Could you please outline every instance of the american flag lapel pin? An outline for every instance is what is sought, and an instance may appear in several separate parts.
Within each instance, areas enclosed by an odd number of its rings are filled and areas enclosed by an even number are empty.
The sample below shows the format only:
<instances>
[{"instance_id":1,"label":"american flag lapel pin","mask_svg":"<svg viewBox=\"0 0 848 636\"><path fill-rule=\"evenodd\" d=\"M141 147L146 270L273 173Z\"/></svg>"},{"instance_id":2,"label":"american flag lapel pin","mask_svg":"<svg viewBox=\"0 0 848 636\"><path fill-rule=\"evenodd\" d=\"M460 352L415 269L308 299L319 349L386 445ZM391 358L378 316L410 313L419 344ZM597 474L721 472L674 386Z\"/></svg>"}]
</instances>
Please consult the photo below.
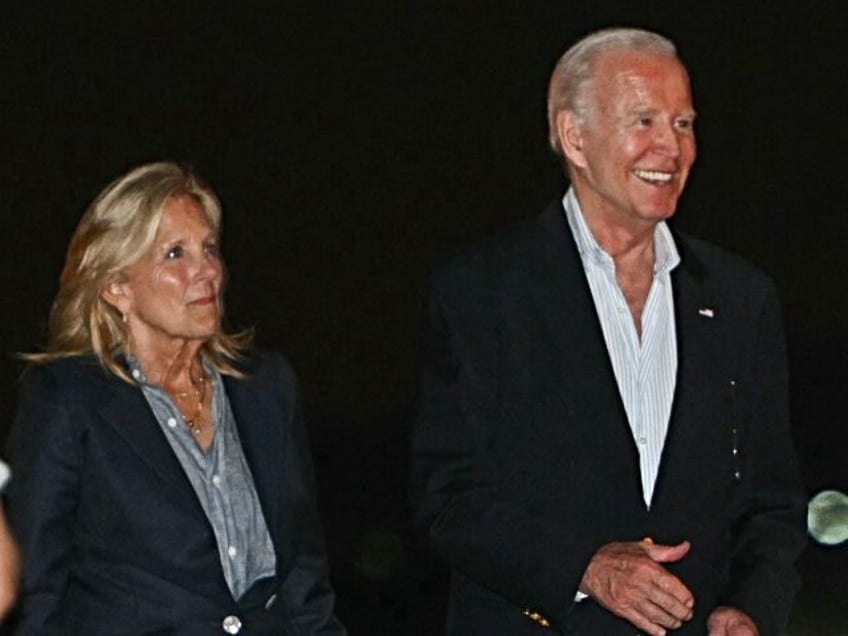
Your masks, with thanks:
<instances>
[{"instance_id":1,"label":"american flag lapel pin","mask_svg":"<svg viewBox=\"0 0 848 636\"><path fill-rule=\"evenodd\" d=\"M714 316L714 310L713 308L705 307L706 308L701 308L698 310L698 314L707 318L713 318Z\"/></svg>"}]
</instances>

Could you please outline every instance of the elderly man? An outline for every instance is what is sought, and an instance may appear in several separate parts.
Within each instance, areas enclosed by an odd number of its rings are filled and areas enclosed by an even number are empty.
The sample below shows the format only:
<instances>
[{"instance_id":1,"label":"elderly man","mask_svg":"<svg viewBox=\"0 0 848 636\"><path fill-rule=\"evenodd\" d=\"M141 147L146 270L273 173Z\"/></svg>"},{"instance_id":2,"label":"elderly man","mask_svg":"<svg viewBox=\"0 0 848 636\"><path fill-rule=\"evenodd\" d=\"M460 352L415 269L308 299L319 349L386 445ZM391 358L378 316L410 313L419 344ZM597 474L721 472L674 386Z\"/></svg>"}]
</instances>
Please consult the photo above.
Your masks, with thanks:
<instances>
[{"instance_id":1,"label":"elderly man","mask_svg":"<svg viewBox=\"0 0 848 636\"><path fill-rule=\"evenodd\" d=\"M462 250L434 275L422 342L422 363L413 445L413 483L420 526L438 553L453 567L447 633L458 636L535 635L546 631L593 636L686 634L777 636L785 622L798 583L793 564L804 545L804 497L799 484L789 429L785 354L778 302L771 281L746 262L706 243L673 232L665 223L674 213L696 155L693 108L688 76L671 42L657 34L633 29L611 29L590 34L565 53L554 70L549 93L550 142L564 161L571 188L537 218Z\"/></svg>"}]
</instances>

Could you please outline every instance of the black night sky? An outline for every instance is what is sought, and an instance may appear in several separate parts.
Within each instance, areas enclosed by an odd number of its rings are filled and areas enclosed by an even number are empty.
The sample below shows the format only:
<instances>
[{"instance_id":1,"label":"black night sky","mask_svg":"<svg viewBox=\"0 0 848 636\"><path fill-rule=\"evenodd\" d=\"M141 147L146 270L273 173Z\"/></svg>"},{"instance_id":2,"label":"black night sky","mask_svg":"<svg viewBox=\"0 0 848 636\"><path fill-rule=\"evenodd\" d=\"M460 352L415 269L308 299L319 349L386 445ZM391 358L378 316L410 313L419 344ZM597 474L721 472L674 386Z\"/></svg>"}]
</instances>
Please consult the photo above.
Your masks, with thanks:
<instances>
[{"instance_id":1,"label":"black night sky","mask_svg":"<svg viewBox=\"0 0 848 636\"><path fill-rule=\"evenodd\" d=\"M848 94L848 11L843 3L702 3L533 1L500 8L481 2L277 2L14 2L5 3L0 20L0 135L5 153L0 169L0 249L4 353L0 367L0 433L4 438L13 417L20 366L12 354L39 348L68 238L86 205L107 182L138 163L161 159L188 162L211 183L225 204L224 253L229 268L228 319L233 327L256 326L259 344L285 352L300 374L315 453L340 612L354 635L438 635L445 573L411 537L405 490L407 418L414 392L416 331L427 273L443 251L515 220L533 216L563 189L561 170L546 145L545 94L550 68L568 44L592 28L624 24L656 29L675 40L694 82L699 158L675 223L678 227L744 255L775 277L783 301L791 363L793 427L809 494L826 487L848 490L848 431L842 399L848 353L848 309L841 258L848 238L846 166ZM793 616L793 634L848 634L846 549L811 545L800 564L805 583Z\"/></svg>"}]
</instances>

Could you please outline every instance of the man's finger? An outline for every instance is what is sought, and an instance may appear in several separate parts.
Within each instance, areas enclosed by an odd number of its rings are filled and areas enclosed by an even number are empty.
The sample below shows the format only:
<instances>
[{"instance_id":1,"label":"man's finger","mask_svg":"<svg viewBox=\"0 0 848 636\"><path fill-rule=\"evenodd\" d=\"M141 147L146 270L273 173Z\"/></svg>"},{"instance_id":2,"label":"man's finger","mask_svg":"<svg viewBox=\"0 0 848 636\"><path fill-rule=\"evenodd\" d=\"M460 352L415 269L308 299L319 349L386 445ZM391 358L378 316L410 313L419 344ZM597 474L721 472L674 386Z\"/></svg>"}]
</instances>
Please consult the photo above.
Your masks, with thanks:
<instances>
[{"instance_id":1,"label":"man's finger","mask_svg":"<svg viewBox=\"0 0 848 636\"><path fill-rule=\"evenodd\" d=\"M656 544L643 539L643 543L649 556L655 561L661 563L665 563L676 562L682 560L690 550L691 545L688 541L684 541L676 545L668 545Z\"/></svg>"}]
</instances>

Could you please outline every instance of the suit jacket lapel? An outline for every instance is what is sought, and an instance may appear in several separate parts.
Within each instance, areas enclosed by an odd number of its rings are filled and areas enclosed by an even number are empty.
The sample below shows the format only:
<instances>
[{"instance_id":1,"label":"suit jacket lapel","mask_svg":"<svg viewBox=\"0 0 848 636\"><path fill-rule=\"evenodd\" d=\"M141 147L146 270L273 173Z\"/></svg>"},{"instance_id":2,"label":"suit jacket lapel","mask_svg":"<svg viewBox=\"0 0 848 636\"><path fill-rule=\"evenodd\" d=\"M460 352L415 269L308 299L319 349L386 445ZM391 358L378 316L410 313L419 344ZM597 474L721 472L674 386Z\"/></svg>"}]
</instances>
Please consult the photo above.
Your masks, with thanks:
<instances>
[{"instance_id":1,"label":"suit jacket lapel","mask_svg":"<svg viewBox=\"0 0 848 636\"><path fill-rule=\"evenodd\" d=\"M676 466L674 458L687 456L674 449L691 447L698 432L698 427L709 407L704 401L704 396L712 395L716 387L707 386L714 378L718 349L717 334L723 318L722 307L716 305L716 297L708 282L708 272L706 267L690 249L685 239L675 235L675 241L681 256L681 264L672 273L678 358L678 367L674 398L669 425L654 493L654 503L659 503L663 495L665 482L673 483L675 470L684 470L686 466Z\"/></svg>"},{"instance_id":2,"label":"suit jacket lapel","mask_svg":"<svg viewBox=\"0 0 848 636\"><path fill-rule=\"evenodd\" d=\"M577 384L570 391L570 397L577 392L597 414L597 418L589 425L597 428L598 435L613 435L617 444L628 450L629 473L634 476L633 493L642 498L638 454L630 429L582 262L564 214L561 202L557 201L548 207L537 220L537 249L531 257L530 287L539 311L549 330L549 337L557 356L564 383Z\"/></svg>"},{"instance_id":3,"label":"suit jacket lapel","mask_svg":"<svg viewBox=\"0 0 848 636\"><path fill-rule=\"evenodd\" d=\"M619 408L624 418L624 412L608 353L582 263L573 238L566 222L561 204L557 203L548 207L538 220L540 249L535 253L532 290L543 318L551 329L551 335L563 362L568 365L569 377L567 381L582 384L587 398L596 401L599 409L608 414L611 403Z\"/></svg>"},{"instance_id":4,"label":"suit jacket lapel","mask_svg":"<svg viewBox=\"0 0 848 636\"><path fill-rule=\"evenodd\" d=\"M141 391L136 387L127 384L116 378L108 378L111 385L109 397L100 412L105 419L168 485L169 489L182 495L195 506L198 514L205 516L201 506L177 458L161 430L158 423Z\"/></svg>"},{"instance_id":5,"label":"suit jacket lapel","mask_svg":"<svg viewBox=\"0 0 848 636\"><path fill-rule=\"evenodd\" d=\"M277 405L271 398L273 391L266 386L264 391L254 376L242 380L224 375L224 382L237 427L242 448L252 475L267 526L278 554L287 543L283 539L279 525L281 521L279 492L283 482L281 466L285 459L285 452L275 440L283 438L282 431L285 423Z\"/></svg>"}]
</instances>

